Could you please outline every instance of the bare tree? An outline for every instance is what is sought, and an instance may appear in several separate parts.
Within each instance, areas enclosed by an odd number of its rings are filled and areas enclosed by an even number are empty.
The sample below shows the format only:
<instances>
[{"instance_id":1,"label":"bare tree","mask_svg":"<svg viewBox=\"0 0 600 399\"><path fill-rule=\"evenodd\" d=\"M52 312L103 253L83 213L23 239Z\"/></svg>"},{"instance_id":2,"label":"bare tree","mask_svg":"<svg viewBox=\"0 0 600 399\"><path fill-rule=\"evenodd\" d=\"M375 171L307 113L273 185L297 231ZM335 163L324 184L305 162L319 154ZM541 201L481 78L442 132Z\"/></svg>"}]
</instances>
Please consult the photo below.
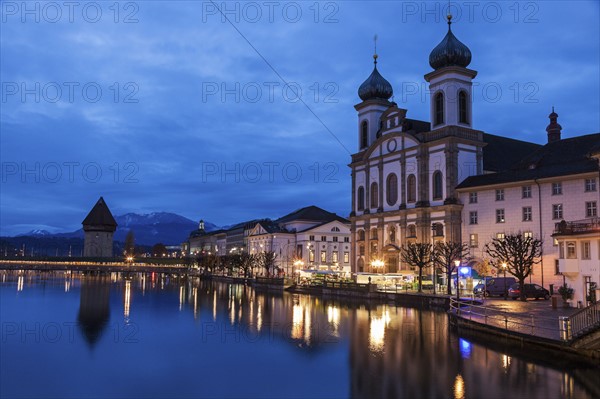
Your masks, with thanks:
<instances>
[{"instance_id":1,"label":"bare tree","mask_svg":"<svg viewBox=\"0 0 600 399\"><path fill-rule=\"evenodd\" d=\"M277 256L275 252L271 251L266 251L259 254L259 259L258 264L259 262L260 266L266 269L267 275L268 276L272 275L271 274L271 269L273 269L275 265L275 260Z\"/></svg>"},{"instance_id":2,"label":"bare tree","mask_svg":"<svg viewBox=\"0 0 600 399\"><path fill-rule=\"evenodd\" d=\"M468 258L468 247L466 244L455 242L439 242L434 245L433 249L432 258L434 266L435 267L442 270L446 274L447 280L447 294L452 296L451 277L453 272L458 271L454 261L461 260Z\"/></svg>"},{"instance_id":3,"label":"bare tree","mask_svg":"<svg viewBox=\"0 0 600 399\"><path fill-rule=\"evenodd\" d=\"M422 292L422 274L423 268L429 265L431 261L432 251L432 245L427 243L410 243L407 245L402 247L400 253L401 260L411 266L419 268L418 292Z\"/></svg>"},{"instance_id":4,"label":"bare tree","mask_svg":"<svg viewBox=\"0 0 600 399\"><path fill-rule=\"evenodd\" d=\"M542 241L531 237L526 237L520 232L515 234L505 235L504 239L498 238L493 238L492 241L485 245L485 252L491 258L490 263L499 270L502 270L502 265L505 264L508 272L517 278L521 287L520 292L520 299L525 301L524 281L533 272L533 266L541 261L542 251Z\"/></svg>"}]
</instances>

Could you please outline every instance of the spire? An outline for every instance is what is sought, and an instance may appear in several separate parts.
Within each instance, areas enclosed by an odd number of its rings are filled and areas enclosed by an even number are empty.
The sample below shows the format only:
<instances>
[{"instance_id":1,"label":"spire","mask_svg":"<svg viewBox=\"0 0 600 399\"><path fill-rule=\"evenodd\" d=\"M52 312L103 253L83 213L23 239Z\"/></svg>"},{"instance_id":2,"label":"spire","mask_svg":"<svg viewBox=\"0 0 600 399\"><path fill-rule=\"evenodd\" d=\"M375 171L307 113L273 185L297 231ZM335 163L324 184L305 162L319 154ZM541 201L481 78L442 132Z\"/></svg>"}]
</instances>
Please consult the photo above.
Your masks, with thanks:
<instances>
[{"instance_id":1,"label":"spire","mask_svg":"<svg viewBox=\"0 0 600 399\"><path fill-rule=\"evenodd\" d=\"M102 196L100 197L96 204L83 221L82 224L85 231L110 231L114 232L116 230L117 224Z\"/></svg>"},{"instance_id":2,"label":"spire","mask_svg":"<svg viewBox=\"0 0 600 399\"><path fill-rule=\"evenodd\" d=\"M374 68L372 74L360 85L358 92L359 97L364 101L372 99L379 99L388 100L393 94L393 89L390 83L384 78L381 75L377 69L377 61L378 57L377 52L377 42L378 36L374 35L374 53L373 57L374 63Z\"/></svg>"},{"instance_id":3,"label":"spire","mask_svg":"<svg viewBox=\"0 0 600 399\"><path fill-rule=\"evenodd\" d=\"M471 61L471 53L470 49L455 37L451 29L452 19L452 14L447 14L448 32L442 41L434 48L430 54L429 59L430 66L434 69L437 70L444 67L453 66L467 67Z\"/></svg>"},{"instance_id":4,"label":"spire","mask_svg":"<svg viewBox=\"0 0 600 399\"><path fill-rule=\"evenodd\" d=\"M554 110L554 105L552 111L549 115L550 123L546 128L548 139L548 143L556 142L561 140L561 134L562 126L557 122L558 114Z\"/></svg>"}]
</instances>

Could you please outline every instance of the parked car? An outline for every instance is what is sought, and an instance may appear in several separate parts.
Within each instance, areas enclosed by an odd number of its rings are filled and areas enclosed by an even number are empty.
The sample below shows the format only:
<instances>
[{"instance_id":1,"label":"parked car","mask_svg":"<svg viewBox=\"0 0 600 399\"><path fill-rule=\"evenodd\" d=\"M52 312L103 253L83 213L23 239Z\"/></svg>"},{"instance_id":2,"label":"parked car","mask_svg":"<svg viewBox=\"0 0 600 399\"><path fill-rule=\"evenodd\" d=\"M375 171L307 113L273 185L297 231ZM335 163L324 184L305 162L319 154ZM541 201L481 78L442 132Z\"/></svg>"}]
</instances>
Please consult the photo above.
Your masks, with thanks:
<instances>
[{"instance_id":1,"label":"parked car","mask_svg":"<svg viewBox=\"0 0 600 399\"><path fill-rule=\"evenodd\" d=\"M543 298L547 301L550 297L550 292L538 284L523 284L523 290L525 293L526 298L533 298L538 299ZM508 292L509 298L516 299L520 297L521 291L520 284L516 283L511 286Z\"/></svg>"},{"instance_id":2,"label":"parked car","mask_svg":"<svg viewBox=\"0 0 600 399\"><path fill-rule=\"evenodd\" d=\"M516 283L516 279L513 277L498 277L494 278L486 278L486 283L479 283L474 287L473 292L476 295L483 295L487 297L492 296L504 296L504 295L512 285Z\"/></svg>"}]
</instances>

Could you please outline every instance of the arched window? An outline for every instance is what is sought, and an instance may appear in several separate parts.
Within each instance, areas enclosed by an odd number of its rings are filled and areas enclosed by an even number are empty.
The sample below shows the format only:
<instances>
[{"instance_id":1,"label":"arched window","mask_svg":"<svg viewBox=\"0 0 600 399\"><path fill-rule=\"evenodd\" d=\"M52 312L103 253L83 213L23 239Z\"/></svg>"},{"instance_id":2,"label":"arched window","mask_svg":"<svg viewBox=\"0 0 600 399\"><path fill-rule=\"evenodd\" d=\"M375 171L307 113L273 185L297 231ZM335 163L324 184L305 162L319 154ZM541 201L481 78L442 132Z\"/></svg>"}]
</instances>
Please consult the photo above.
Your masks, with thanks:
<instances>
[{"instance_id":1,"label":"arched window","mask_svg":"<svg viewBox=\"0 0 600 399\"><path fill-rule=\"evenodd\" d=\"M459 123L469 124L468 119L467 102L468 100L466 92L461 90L459 93L458 97L459 115Z\"/></svg>"},{"instance_id":2,"label":"arched window","mask_svg":"<svg viewBox=\"0 0 600 399\"><path fill-rule=\"evenodd\" d=\"M414 174L412 174L407 177L407 202L415 202L416 200L416 178Z\"/></svg>"},{"instance_id":3,"label":"arched window","mask_svg":"<svg viewBox=\"0 0 600 399\"><path fill-rule=\"evenodd\" d=\"M360 148L362 149L367 147L368 145L368 123L366 120L362 122L361 127L361 141Z\"/></svg>"},{"instance_id":4,"label":"arched window","mask_svg":"<svg viewBox=\"0 0 600 399\"><path fill-rule=\"evenodd\" d=\"M392 173L388 175L386 185L386 192L388 206L389 205L391 206L397 203L398 197L398 180L396 174Z\"/></svg>"},{"instance_id":5,"label":"arched window","mask_svg":"<svg viewBox=\"0 0 600 399\"><path fill-rule=\"evenodd\" d=\"M416 238L416 226L413 224L412 224L408 226L407 237L412 238Z\"/></svg>"},{"instance_id":6,"label":"arched window","mask_svg":"<svg viewBox=\"0 0 600 399\"><path fill-rule=\"evenodd\" d=\"M433 200L438 200L443 198L443 179L441 171L440 172L439 170L434 172L432 181L433 187L432 186L433 190L432 189L433 195Z\"/></svg>"},{"instance_id":7,"label":"arched window","mask_svg":"<svg viewBox=\"0 0 600 399\"><path fill-rule=\"evenodd\" d=\"M378 206L378 201L379 193L378 186L377 182L373 182L371 185L370 190L371 188L370 195L370 207L373 208L377 208Z\"/></svg>"},{"instance_id":8,"label":"arched window","mask_svg":"<svg viewBox=\"0 0 600 399\"><path fill-rule=\"evenodd\" d=\"M333 232L340 232L340 229L338 227L334 227L330 230Z\"/></svg>"},{"instance_id":9,"label":"arched window","mask_svg":"<svg viewBox=\"0 0 600 399\"><path fill-rule=\"evenodd\" d=\"M360 186L357 191L357 199L358 203L357 206L357 210L361 211L364 210L365 206L365 191L364 187Z\"/></svg>"},{"instance_id":10,"label":"arched window","mask_svg":"<svg viewBox=\"0 0 600 399\"><path fill-rule=\"evenodd\" d=\"M434 105L435 109L435 121L434 125L439 125L444 123L444 94L440 91L435 97Z\"/></svg>"},{"instance_id":11,"label":"arched window","mask_svg":"<svg viewBox=\"0 0 600 399\"><path fill-rule=\"evenodd\" d=\"M372 240L376 240L378 239L378 235L377 230L376 228L372 228L370 231L370 239Z\"/></svg>"},{"instance_id":12,"label":"arched window","mask_svg":"<svg viewBox=\"0 0 600 399\"><path fill-rule=\"evenodd\" d=\"M435 223L432 225L433 235L436 237L443 237L444 233L443 223Z\"/></svg>"},{"instance_id":13,"label":"arched window","mask_svg":"<svg viewBox=\"0 0 600 399\"><path fill-rule=\"evenodd\" d=\"M364 270L364 260L361 258L359 258L357 262L357 267L359 272L363 272Z\"/></svg>"},{"instance_id":14,"label":"arched window","mask_svg":"<svg viewBox=\"0 0 600 399\"><path fill-rule=\"evenodd\" d=\"M358 233L358 240L360 240L361 241L365 239L365 231L363 230L359 230Z\"/></svg>"}]
</instances>

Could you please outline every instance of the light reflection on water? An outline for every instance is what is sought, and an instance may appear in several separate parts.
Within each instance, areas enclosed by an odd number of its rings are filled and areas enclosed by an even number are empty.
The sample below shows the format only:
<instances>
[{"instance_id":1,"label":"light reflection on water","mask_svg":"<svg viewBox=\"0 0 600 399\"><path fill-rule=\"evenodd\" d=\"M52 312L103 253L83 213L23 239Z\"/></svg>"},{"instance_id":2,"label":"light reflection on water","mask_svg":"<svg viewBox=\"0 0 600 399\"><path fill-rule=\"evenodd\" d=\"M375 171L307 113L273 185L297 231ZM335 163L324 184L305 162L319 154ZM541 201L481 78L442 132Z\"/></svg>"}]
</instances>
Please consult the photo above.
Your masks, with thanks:
<instances>
[{"instance_id":1,"label":"light reflection on water","mask_svg":"<svg viewBox=\"0 0 600 399\"><path fill-rule=\"evenodd\" d=\"M173 396L218 397L286 397L419 398L423 397L484 398L520 397L537 398L592 398L568 370L555 369L481 346L449 332L446 314L384 305L365 305L284 293L269 294L241 285L231 285L153 274L123 277L115 273L108 276L83 276L77 273L0 272L0 314L2 318L2 332L0 366L1 396L33 397L104 396L168 397ZM63 329L59 339L49 335L52 329Z\"/></svg>"}]
</instances>

